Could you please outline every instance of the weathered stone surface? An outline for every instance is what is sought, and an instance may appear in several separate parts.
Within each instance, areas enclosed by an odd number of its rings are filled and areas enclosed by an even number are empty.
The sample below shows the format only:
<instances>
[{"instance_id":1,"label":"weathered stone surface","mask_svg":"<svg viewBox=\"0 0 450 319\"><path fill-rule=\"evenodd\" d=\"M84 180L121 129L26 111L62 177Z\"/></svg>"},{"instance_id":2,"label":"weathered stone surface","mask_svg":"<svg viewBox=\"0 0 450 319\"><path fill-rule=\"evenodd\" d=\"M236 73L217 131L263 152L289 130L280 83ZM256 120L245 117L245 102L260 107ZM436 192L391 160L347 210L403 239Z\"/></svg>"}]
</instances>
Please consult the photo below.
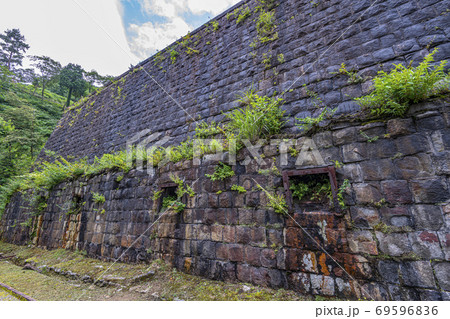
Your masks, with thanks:
<instances>
[{"instance_id":1,"label":"weathered stone surface","mask_svg":"<svg viewBox=\"0 0 450 319\"><path fill-rule=\"evenodd\" d=\"M397 262L391 261L379 261L377 265L378 271L385 281L389 283L399 284L400 283L399 274L399 265Z\"/></svg>"},{"instance_id":2,"label":"weathered stone surface","mask_svg":"<svg viewBox=\"0 0 450 319\"><path fill-rule=\"evenodd\" d=\"M427 259L443 259L444 255L440 245L439 239L437 233L433 232L424 231L422 232L415 232L409 234L409 239L411 243L413 251L416 255L422 258Z\"/></svg>"},{"instance_id":3,"label":"weathered stone surface","mask_svg":"<svg viewBox=\"0 0 450 319\"><path fill-rule=\"evenodd\" d=\"M387 133L392 137L394 137L400 135L405 135L410 134L415 132L415 131L412 119L392 119L387 122Z\"/></svg>"},{"instance_id":4,"label":"weathered stone surface","mask_svg":"<svg viewBox=\"0 0 450 319\"><path fill-rule=\"evenodd\" d=\"M386 234L380 232L376 232L376 236L379 242L379 245L381 252L387 254L391 256L401 256L411 252L412 248L408 239L408 235L404 233L400 233Z\"/></svg>"},{"instance_id":5,"label":"weathered stone surface","mask_svg":"<svg viewBox=\"0 0 450 319\"><path fill-rule=\"evenodd\" d=\"M448 262L444 262L442 263L438 263L433 267L439 284L440 288L447 291L450 291L450 263Z\"/></svg>"},{"instance_id":6,"label":"weathered stone surface","mask_svg":"<svg viewBox=\"0 0 450 319\"><path fill-rule=\"evenodd\" d=\"M411 183L414 196L416 202L421 203L428 203L432 204L444 202L450 198L450 194L448 189L446 183L440 179L432 179L430 180L418 181L414 181Z\"/></svg>"},{"instance_id":7,"label":"weathered stone surface","mask_svg":"<svg viewBox=\"0 0 450 319\"><path fill-rule=\"evenodd\" d=\"M378 253L377 244L372 235L371 231L352 231L348 236L348 240L350 251L354 253L365 253L373 255L377 255Z\"/></svg>"},{"instance_id":8,"label":"weathered stone surface","mask_svg":"<svg viewBox=\"0 0 450 319\"><path fill-rule=\"evenodd\" d=\"M130 71L121 86L124 98L115 102L116 85L112 84L82 107L67 112L45 148L59 152L61 156L92 157L124 149L128 139L150 127L156 140L170 138L165 145L176 145L193 134L196 126L185 112L208 122L222 120L225 112L238 106L235 102L236 92L245 90L254 83L262 96L285 91L283 109L288 120L280 136L302 142L311 137L327 164L336 165L338 186L347 178L351 185L344 193L346 208L341 217L314 207L291 212L296 222L269 209L267 196L255 187L257 183L282 194L283 180L274 173L260 175L257 170L269 168L273 160L280 172L317 164L312 158L296 168L295 157L287 153L287 166L283 166L277 143L262 147L265 164L260 165L254 160L247 166L242 164L249 151L237 153L238 163L232 167L236 175L223 181L212 181L204 176L213 173L218 162L231 157L208 155L194 162L184 161L154 169L152 175L136 170L85 177L56 186L49 194L47 210L37 221L43 226L34 243L52 249L61 247L84 250L92 257L129 262L145 262L159 258L183 271L217 280L237 280L275 287L291 287L300 292L355 298L410 300L448 298L445 290L448 271L445 261L450 259L449 245L450 209L446 208L449 199L450 141L448 101L435 100L412 106L405 118L367 123L341 118L336 124L324 120L318 133L313 131L301 138L295 125L294 115L318 116L320 112L302 85L317 92L329 108L338 107L336 115L354 112L360 107L349 97L369 93L372 82L350 83L347 76L335 74L343 62L353 66L361 77L374 76L380 68L386 71L392 68L392 62L419 61L427 52L423 49L432 38L440 48L436 60L449 58L447 17L438 14L446 9L444 0L412 3L405 0L374 3L370 10L314 65L315 52L323 52L332 39L339 39L343 22L367 8L367 2L321 2L316 8L305 2L280 0L276 10L277 29L280 39L271 43L274 56L284 50L286 62L274 65L279 75L273 78L260 62L260 55L252 58L250 45L257 32L251 19L239 24L226 20L226 14L217 18L220 28L215 32L205 32L205 26L192 36L201 35L195 45L201 54L188 55L181 51L176 61L150 59L142 64L143 70ZM182 199L186 205L185 212L160 215L161 200L151 200L154 191L171 182L170 174L177 174L195 189L196 196ZM18 195L12 198L0 226L1 237L6 241L28 244L30 230L19 225L29 219L26 200ZM62 208L75 197L85 204L80 215L68 217ZM148 83L148 74L152 74L187 111L182 110L154 83ZM348 282L344 271L320 250L323 246L360 283ZM104 194L106 201L102 207L91 200L92 191ZM431 283L429 267L413 262L426 263L432 258L437 285ZM233 184L242 186L248 191L244 195L229 191ZM403 268L391 261L378 259L403 256ZM380 221L398 228L377 226L390 234L372 231ZM430 25L444 25L433 34L428 34ZM370 142L361 132L371 137Z\"/></svg>"},{"instance_id":9,"label":"weathered stone surface","mask_svg":"<svg viewBox=\"0 0 450 319\"><path fill-rule=\"evenodd\" d=\"M335 284L333 278L326 276L312 274L310 275L311 285L311 289L313 293L314 294L318 294L322 295L331 296L335 294Z\"/></svg>"},{"instance_id":10,"label":"weathered stone surface","mask_svg":"<svg viewBox=\"0 0 450 319\"><path fill-rule=\"evenodd\" d=\"M355 226L359 228L366 228L370 229L372 228L380 222L380 217L377 209L364 207L352 207L351 211L351 215L352 221L353 221Z\"/></svg>"},{"instance_id":11,"label":"weathered stone surface","mask_svg":"<svg viewBox=\"0 0 450 319\"><path fill-rule=\"evenodd\" d=\"M378 185L374 184L363 183L359 184L355 184L353 187L355 191L356 195L357 202L361 204L373 204L380 201L382 197Z\"/></svg>"},{"instance_id":12,"label":"weathered stone surface","mask_svg":"<svg viewBox=\"0 0 450 319\"><path fill-rule=\"evenodd\" d=\"M414 262L408 262L401 264L400 268L403 281L406 286L418 287L425 288L435 288L435 284L433 272L430 262L424 261L416 261Z\"/></svg>"},{"instance_id":13,"label":"weathered stone surface","mask_svg":"<svg viewBox=\"0 0 450 319\"><path fill-rule=\"evenodd\" d=\"M444 223L443 217L440 206L430 205L417 205L412 207L412 213L414 217L416 228L419 230L440 230Z\"/></svg>"}]
</instances>

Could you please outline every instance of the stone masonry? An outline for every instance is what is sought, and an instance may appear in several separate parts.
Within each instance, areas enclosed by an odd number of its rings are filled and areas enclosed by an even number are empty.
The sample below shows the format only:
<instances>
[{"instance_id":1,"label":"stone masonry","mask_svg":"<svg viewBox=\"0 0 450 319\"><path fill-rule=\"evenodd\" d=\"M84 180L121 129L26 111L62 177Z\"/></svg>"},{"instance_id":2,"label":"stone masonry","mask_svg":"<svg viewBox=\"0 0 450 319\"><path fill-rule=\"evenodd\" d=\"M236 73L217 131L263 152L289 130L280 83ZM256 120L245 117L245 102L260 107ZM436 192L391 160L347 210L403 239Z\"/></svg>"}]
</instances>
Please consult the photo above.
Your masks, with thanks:
<instances>
[{"instance_id":1,"label":"stone masonry","mask_svg":"<svg viewBox=\"0 0 450 319\"><path fill-rule=\"evenodd\" d=\"M274 192L283 193L283 178L272 168L275 164L280 173L317 166L313 159L298 163L298 157L279 151L287 147L267 144L260 150L265 162L258 164L255 158L245 165L250 154L246 149L238 153L236 165L232 167L236 175L222 181L213 182L204 174L211 174L219 161L208 154L200 162L188 161L167 165L157 170L154 176L135 169L127 173L110 172L61 184L51 191L45 211L27 224L30 217L25 198L17 194L8 207L0 227L1 240L25 245L33 240L35 245L49 249L62 248L85 250L89 256L109 260L119 259L124 262L147 262L159 258L185 272L213 279L246 282L269 287L293 289L301 293L354 299L359 298L382 300L448 300L450 292L449 266L450 250L449 224L450 216L450 103L449 99L432 101L413 106L408 117L368 123L340 121L311 136L298 136L296 147L300 152L306 140L312 138L327 166L337 161L342 162L336 172L338 186L346 179L351 183L344 196L347 207L341 213L293 208L289 212L292 218L275 213L268 205L268 195L255 186L259 184ZM195 196L182 198L187 208L181 213L160 214L161 198L153 200L154 191L172 186L170 173L177 175L194 188ZM105 203L94 203L92 192L105 195ZM246 194L231 190L232 184L246 188ZM282 165L283 157L287 157L286 165ZM79 203L76 210L71 203ZM373 139L368 140L361 132Z\"/></svg>"}]
</instances>

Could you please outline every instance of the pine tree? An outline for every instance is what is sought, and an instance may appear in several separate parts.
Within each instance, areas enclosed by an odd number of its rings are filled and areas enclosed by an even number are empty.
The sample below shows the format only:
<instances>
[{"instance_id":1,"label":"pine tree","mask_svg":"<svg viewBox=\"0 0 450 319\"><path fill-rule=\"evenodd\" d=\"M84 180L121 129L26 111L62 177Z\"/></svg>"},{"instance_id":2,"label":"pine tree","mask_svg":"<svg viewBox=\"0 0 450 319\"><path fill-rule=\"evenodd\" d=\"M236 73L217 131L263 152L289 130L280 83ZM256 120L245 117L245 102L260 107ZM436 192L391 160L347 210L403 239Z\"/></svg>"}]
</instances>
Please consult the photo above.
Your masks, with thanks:
<instances>
[{"instance_id":1,"label":"pine tree","mask_svg":"<svg viewBox=\"0 0 450 319\"><path fill-rule=\"evenodd\" d=\"M11 30L7 29L4 34L0 34L0 63L7 66L8 70L12 71L16 65L21 66L24 57L24 53L29 49L29 45L25 41L25 37L21 34L19 29L13 29Z\"/></svg>"}]
</instances>

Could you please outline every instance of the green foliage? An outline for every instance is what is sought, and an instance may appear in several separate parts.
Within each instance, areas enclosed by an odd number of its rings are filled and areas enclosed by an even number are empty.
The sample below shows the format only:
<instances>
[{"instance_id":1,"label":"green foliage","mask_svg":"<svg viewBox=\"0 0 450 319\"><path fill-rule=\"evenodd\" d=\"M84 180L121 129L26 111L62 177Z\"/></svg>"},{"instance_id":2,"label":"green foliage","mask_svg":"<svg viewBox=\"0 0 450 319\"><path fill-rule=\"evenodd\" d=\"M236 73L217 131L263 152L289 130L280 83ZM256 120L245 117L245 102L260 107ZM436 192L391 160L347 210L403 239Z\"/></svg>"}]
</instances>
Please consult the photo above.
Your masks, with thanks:
<instances>
[{"instance_id":1,"label":"green foliage","mask_svg":"<svg viewBox=\"0 0 450 319\"><path fill-rule=\"evenodd\" d=\"M232 169L232 167L221 162L215 167L215 170L213 174L207 174L205 175L213 181L222 180L231 177L235 175L235 173Z\"/></svg>"},{"instance_id":2,"label":"green foliage","mask_svg":"<svg viewBox=\"0 0 450 319\"><path fill-rule=\"evenodd\" d=\"M193 189L188 185L186 183L186 186L184 182L180 177L171 174L170 177L171 180L176 184L177 184L177 191L176 189L177 198L180 199L185 195L183 194L187 194L191 197L193 197L196 195Z\"/></svg>"},{"instance_id":3,"label":"green foliage","mask_svg":"<svg viewBox=\"0 0 450 319\"><path fill-rule=\"evenodd\" d=\"M161 191L155 191L152 197L152 201L154 202L158 200L161 196L163 192L163 190L159 190Z\"/></svg>"},{"instance_id":4,"label":"green foliage","mask_svg":"<svg viewBox=\"0 0 450 319\"><path fill-rule=\"evenodd\" d=\"M220 125L213 121L209 124L205 122L201 122L196 126L195 131L195 137L198 138L207 138L211 136L214 136L223 132L223 130L220 126Z\"/></svg>"},{"instance_id":5,"label":"green foliage","mask_svg":"<svg viewBox=\"0 0 450 319\"><path fill-rule=\"evenodd\" d=\"M343 183L339 188L337 194L337 200L341 209L346 209L346 203L345 205L344 195L346 191L350 186L350 183L348 179L345 179Z\"/></svg>"},{"instance_id":6,"label":"green foliage","mask_svg":"<svg viewBox=\"0 0 450 319\"><path fill-rule=\"evenodd\" d=\"M169 210L173 210L178 213L179 213L183 212L186 206L186 205L181 202L178 200L173 196L168 196L164 198L163 197L162 210L164 211Z\"/></svg>"},{"instance_id":7,"label":"green foliage","mask_svg":"<svg viewBox=\"0 0 450 319\"><path fill-rule=\"evenodd\" d=\"M220 27L218 22L216 20L212 20L214 21L210 21L212 22L210 23L213 31L216 32L219 28Z\"/></svg>"},{"instance_id":8,"label":"green foliage","mask_svg":"<svg viewBox=\"0 0 450 319\"><path fill-rule=\"evenodd\" d=\"M328 176L324 174L319 175L307 175L297 182L293 180L290 184L290 189L292 192L292 197L296 198L300 201L304 200L308 200L316 202L322 202L327 198L331 205L333 199L332 195L331 186Z\"/></svg>"},{"instance_id":9,"label":"green foliage","mask_svg":"<svg viewBox=\"0 0 450 319\"><path fill-rule=\"evenodd\" d=\"M283 55L282 53L278 55L277 58L277 59L280 64L283 64L285 61L284 53Z\"/></svg>"},{"instance_id":10,"label":"green foliage","mask_svg":"<svg viewBox=\"0 0 450 319\"><path fill-rule=\"evenodd\" d=\"M255 40L252 42L251 47L257 47L258 43L262 44L274 41L279 38L278 32L275 31L277 27L275 20L275 11L268 11L261 8L259 16L256 21L257 36Z\"/></svg>"},{"instance_id":11,"label":"green foliage","mask_svg":"<svg viewBox=\"0 0 450 319\"><path fill-rule=\"evenodd\" d=\"M170 57L172 65L173 64L176 62L177 58L177 57L179 54L176 50L172 49L170 52Z\"/></svg>"},{"instance_id":12,"label":"green foliage","mask_svg":"<svg viewBox=\"0 0 450 319\"><path fill-rule=\"evenodd\" d=\"M321 122L330 118L333 116L337 109L330 109L326 107L321 111L320 116L312 118L314 117L296 118L296 119L299 123L294 124L301 129L306 131L310 130L319 126Z\"/></svg>"},{"instance_id":13,"label":"green foliage","mask_svg":"<svg viewBox=\"0 0 450 319\"><path fill-rule=\"evenodd\" d=\"M271 67L271 65L272 55L267 53L264 53L262 57L263 58L262 62L264 65L266 69L272 68Z\"/></svg>"},{"instance_id":14,"label":"green foliage","mask_svg":"<svg viewBox=\"0 0 450 319\"><path fill-rule=\"evenodd\" d=\"M280 109L283 100L279 98L270 98L265 96L261 97L251 90L243 94L239 101L244 107L240 109L236 109L229 113L225 114L226 118L231 121L228 124L227 129L236 135L238 139L242 140L244 139L255 140L259 138L264 138L279 133L285 122L281 121L285 112Z\"/></svg>"},{"instance_id":15,"label":"green foliage","mask_svg":"<svg viewBox=\"0 0 450 319\"><path fill-rule=\"evenodd\" d=\"M231 189L232 191L236 191L241 194L244 193L246 193L247 192L245 188L241 186L234 184L236 185L232 185Z\"/></svg>"},{"instance_id":16,"label":"green foliage","mask_svg":"<svg viewBox=\"0 0 450 319\"><path fill-rule=\"evenodd\" d=\"M369 137L365 132L361 131L360 132L361 136L363 136L367 141L367 142L371 143L377 141L379 138L379 136Z\"/></svg>"},{"instance_id":17,"label":"green foliage","mask_svg":"<svg viewBox=\"0 0 450 319\"><path fill-rule=\"evenodd\" d=\"M358 75L357 71L353 70L355 69L347 70L346 65L345 63L342 63L338 72L333 72L330 74L339 74L348 76L348 82L349 84L353 84L360 83L365 81L365 79Z\"/></svg>"},{"instance_id":18,"label":"green foliage","mask_svg":"<svg viewBox=\"0 0 450 319\"><path fill-rule=\"evenodd\" d=\"M272 193L263 188L262 186L258 184L257 188L265 192L265 193L268 198L268 207L269 207L273 208L276 213L284 215L288 213L288 209L285 197L283 194L278 194Z\"/></svg>"},{"instance_id":19,"label":"green foliage","mask_svg":"<svg viewBox=\"0 0 450 319\"><path fill-rule=\"evenodd\" d=\"M403 116L409 108L409 105L423 101L430 97L434 92L435 85L445 78L444 67L447 61L443 61L437 66L431 67L430 64L434 61L433 56L437 51L437 49L425 57L423 61L416 67L412 67L411 64L407 67L400 64L395 65L395 68L388 73L381 70L373 80L374 84L374 89L372 93L366 96L354 99L365 109L369 110L371 114L378 117L389 116Z\"/></svg>"},{"instance_id":20,"label":"green foliage","mask_svg":"<svg viewBox=\"0 0 450 319\"><path fill-rule=\"evenodd\" d=\"M19 29L7 29L4 34L0 34L0 64L7 66L8 70L12 71L15 67L17 65L21 66L24 57L24 53L31 47L25 42L25 37L21 34Z\"/></svg>"},{"instance_id":21,"label":"green foliage","mask_svg":"<svg viewBox=\"0 0 450 319\"><path fill-rule=\"evenodd\" d=\"M84 79L83 74L84 76L84 71L80 65L70 63L62 69L59 76L59 82L61 86L68 89L68 95L66 103L66 107L69 107L72 93L76 96L81 96L85 91L87 87L87 83Z\"/></svg>"},{"instance_id":22,"label":"green foliage","mask_svg":"<svg viewBox=\"0 0 450 319\"><path fill-rule=\"evenodd\" d=\"M249 7L247 5L245 8L241 8L243 9L239 12L239 16L237 17L236 24L239 24L243 22L249 17L250 17L252 13Z\"/></svg>"},{"instance_id":23,"label":"green foliage","mask_svg":"<svg viewBox=\"0 0 450 319\"><path fill-rule=\"evenodd\" d=\"M124 176L125 175L119 175L118 177L117 175L116 182L121 182L123 180Z\"/></svg>"},{"instance_id":24,"label":"green foliage","mask_svg":"<svg viewBox=\"0 0 450 319\"><path fill-rule=\"evenodd\" d=\"M96 203L102 204L105 203L105 197L102 195L98 193L94 192L92 192L93 200Z\"/></svg>"}]
</instances>

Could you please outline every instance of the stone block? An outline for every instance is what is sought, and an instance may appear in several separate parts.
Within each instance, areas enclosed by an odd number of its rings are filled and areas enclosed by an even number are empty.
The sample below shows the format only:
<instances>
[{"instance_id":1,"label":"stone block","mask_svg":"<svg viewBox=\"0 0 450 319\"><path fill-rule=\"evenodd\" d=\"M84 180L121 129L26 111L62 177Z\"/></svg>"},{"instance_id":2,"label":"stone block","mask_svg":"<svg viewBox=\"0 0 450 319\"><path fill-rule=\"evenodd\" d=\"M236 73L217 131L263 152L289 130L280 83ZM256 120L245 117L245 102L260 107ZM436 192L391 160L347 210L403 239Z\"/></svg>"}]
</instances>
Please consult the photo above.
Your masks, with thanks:
<instances>
[{"instance_id":1,"label":"stone block","mask_svg":"<svg viewBox=\"0 0 450 319\"><path fill-rule=\"evenodd\" d=\"M365 207L351 207L351 216L352 220L354 223L355 227L362 228L366 228L370 229L372 228L380 222L380 217L377 209Z\"/></svg>"},{"instance_id":2,"label":"stone block","mask_svg":"<svg viewBox=\"0 0 450 319\"><path fill-rule=\"evenodd\" d=\"M223 239L223 230L224 226L218 225L212 225L211 228L211 239L212 241L221 242Z\"/></svg>"},{"instance_id":3,"label":"stone block","mask_svg":"<svg viewBox=\"0 0 450 319\"><path fill-rule=\"evenodd\" d=\"M391 261L379 261L377 265L377 268L379 273L383 279L385 281L389 283L398 284L400 283L399 274L399 265L397 262Z\"/></svg>"},{"instance_id":4,"label":"stone block","mask_svg":"<svg viewBox=\"0 0 450 319\"><path fill-rule=\"evenodd\" d=\"M356 194L356 198L357 204L372 204L380 201L382 197L380 191L379 186L376 184L362 183L360 184L355 184L354 183L353 188Z\"/></svg>"},{"instance_id":5,"label":"stone block","mask_svg":"<svg viewBox=\"0 0 450 319\"><path fill-rule=\"evenodd\" d=\"M319 275L311 274L310 276L311 286L311 290L312 294L329 296L333 296L335 293L335 285L334 281L332 277Z\"/></svg>"},{"instance_id":6,"label":"stone block","mask_svg":"<svg viewBox=\"0 0 450 319\"><path fill-rule=\"evenodd\" d=\"M261 256L262 249L260 248L248 246L246 246L245 249L245 255L244 260L247 264L258 267L261 266L260 256Z\"/></svg>"},{"instance_id":7,"label":"stone block","mask_svg":"<svg viewBox=\"0 0 450 319\"><path fill-rule=\"evenodd\" d=\"M394 166L390 159L383 159L379 160L373 160L360 163L362 171L364 175L364 181L376 181L390 179L395 179Z\"/></svg>"},{"instance_id":8,"label":"stone block","mask_svg":"<svg viewBox=\"0 0 450 319\"><path fill-rule=\"evenodd\" d=\"M372 255L377 255L378 253L377 244L372 235L371 231L353 231L348 234L348 242L350 251L354 253L366 253Z\"/></svg>"},{"instance_id":9,"label":"stone block","mask_svg":"<svg viewBox=\"0 0 450 319\"><path fill-rule=\"evenodd\" d=\"M416 154L422 152L427 152L430 148L427 138L423 135L419 134L414 134L412 135L402 136L396 139L395 142L399 153L406 155L411 155Z\"/></svg>"},{"instance_id":10,"label":"stone block","mask_svg":"<svg viewBox=\"0 0 450 319\"><path fill-rule=\"evenodd\" d=\"M229 252L229 260L232 261L238 262L242 262L244 257L244 250L242 245L234 244L232 244L228 246Z\"/></svg>"},{"instance_id":11,"label":"stone block","mask_svg":"<svg viewBox=\"0 0 450 319\"><path fill-rule=\"evenodd\" d=\"M433 268L440 287L442 289L448 291L450 291L450 262L444 262L440 263L437 263Z\"/></svg>"},{"instance_id":12,"label":"stone block","mask_svg":"<svg viewBox=\"0 0 450 319\"><path fill-rule=\"evenodd\" d=\"M251 267L245 264L238 264L236 269L237 275L238 280L245 283L250 283L251 281Z\"/></svg>"},{"instance_id":13,"label":"stone block","mask_svg":"<svg viewBox=\"0 0 450 319\"><path fill-rule=\"evenodd\" d=\"M412 181L411 185L415 201L418 203L427 203L434 204L444 202L450 199L450 193L445 182L440 179L426 179L428 180Z\"/></svg>"},{"instance_id":14,"label":"stone block","mask_svg":"<svg viewBox=\"0 0 450 319\"><path fill-rule=\"evenodd\" d=\"M400 265L400 269L403 281L406 286L418 287L425 288L434 288L436 287L432 268L430 262L426 261L415 261L413 262L405 262Z\"/></svg>"},{"instance_id":15,"label":"stone block","mask_svg":"<svg viewBox=\"0 0 450 319\"><path fill-rule=\"evenodd\" d=\"M427 154L418 154L414 156L407 156L396 159L394 162L396 173L398 178L407 180L425 178L432 176L432 161L431 157Z\"/></svg>"},{"instance_id":16,"label":"stone block","mask_svg":"<svg viewBox=\"0 0 450 319\"><path fill-rule=\"evenodd\" d=\"M262 266L268 268L275 268L277 263L276 259L276 255L274 250L270 249L263 249L261 253L261 258L260 258Z\"/></svg>"},{"instance_id":17,"label":"stone block","mask_svg":"<svg viewBox=\"0 0 450 319\"><path fill-rule=\"evenodd\" d=\"M397 136L411 134L415 132L415 130L414 125L412 119L408 118L409 119L393 119L388 121L387 124L387 132L391 137L395 137Z\"/></svg>"},{"instance_id":18,"label":"stone block","mask_svg":"<svg viewBox=\"0 0 450 319\"><path fill-rule=\"evenodd\" d=\"M423 231L419 232L409 233L409 239L411 243L413 250L415 254L423 259L443 259L444 255L440 245L440 241L436 232Z\"/></svg>"},{"instance_id":19,"label":"stone block","mask_svg":"<svg viewBox=\"0 0 450 319\"><path fill-rule=\"evenodd\" d=\"M308 294L310 292L311 284L310 279L310 275L305 273L297 272L293 272L295 273L290 273L288 276L288 282L289 288L293 289L293 290L304 294Z\"/></svg>"},{"instance_id":20,"label":"stone block","mask_svg":"<svg viewBox=\"0 0 450 319\"><path fill-rule=\"evenodd\" d=\"M417 230L435 231L440 230L444 223L443 217L440 206L430 205L416 205L412 207L412 212Z\"/></svg>"},{"instance_id":21,"label":"stone block","mask_svg":"<svg viewBox=\"0 0 450 319\"><path fill-rule=\"evenodd\" d=\"M366 144L360 143L351 143L353 144L349 144L342 146L343 162L345 163L358 162L367 159L367 148Z\"/></svg>"},{"instance_id":22,"label":"stone block","mask_svg":"<svg viewBox=\"0 0 450 319\"><path fill-rule=\"evenodd\" d=\"M252 235L251 233L252 229L248 227L237 226L236 229L236 242L239 243L244 244L248 244L250 243L252 239Z\"/></svg>"},{"instance_id":23,"label":"stone block","mask_svg":"<svg viewBox=\"0 0 450 319\"><path fill-rule=\"evenodd\" d=\"M383 192L388 202L392 204L407 204L412 203L412 195L409 189L407 181L401 180L390 180L386 181L382 181L381 184Z\"/></svg>"},{"instance_id":24,"label":"stone block","mask_svg":"<svg viewBox=\"0 0 450 319\"><path fill-rule=\"evenodd\" d=\"M385 234L381 232L376 232L376 236L379 242L379 247L382 253L386 254L390 256L401 256L410 253L412 250L407 234L401 233Z\"/></svg>"},{"instance_id":25,"label":"stone block","mask_svg":"<svg viewBox=\"0 0 450 319\"><path fill-rule=\"evenodd\" d=\"M231 243L235 243L236 241L236 227L234 226L224 226L223 231L223 241L226 242Z\"/></svg>"}]
</instances>

